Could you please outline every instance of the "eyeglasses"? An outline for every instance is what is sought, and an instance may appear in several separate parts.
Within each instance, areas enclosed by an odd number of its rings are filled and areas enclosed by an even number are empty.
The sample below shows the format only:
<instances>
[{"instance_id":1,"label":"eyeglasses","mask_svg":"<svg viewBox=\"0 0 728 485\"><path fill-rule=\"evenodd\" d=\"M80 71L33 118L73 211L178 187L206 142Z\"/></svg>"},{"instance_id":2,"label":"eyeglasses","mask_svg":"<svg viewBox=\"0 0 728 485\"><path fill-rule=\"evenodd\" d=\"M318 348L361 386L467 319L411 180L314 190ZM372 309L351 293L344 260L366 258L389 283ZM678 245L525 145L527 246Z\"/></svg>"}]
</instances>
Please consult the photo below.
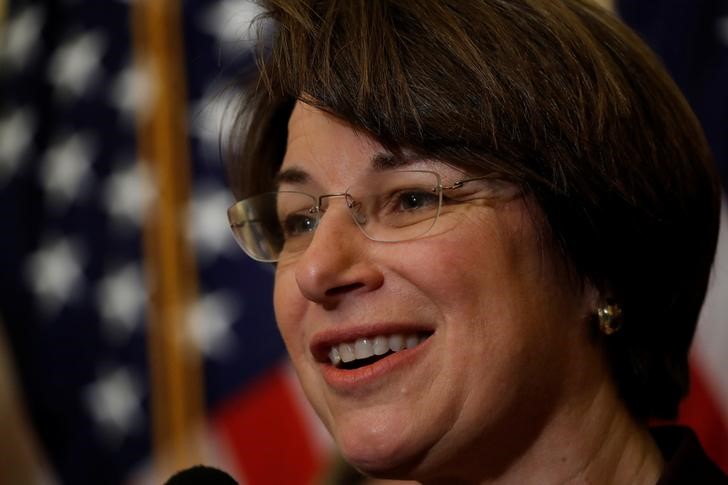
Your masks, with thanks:
<instances>
[{"instance_id":1,"label":"eyeglasses","mask_svg":"<svg viewBox=\"0 0 728 485\"><path fill-rule=\"evenodd\" d=\"M443 192L460 189L465 183L490 178L486 176L464 179L444 187L438 173L427 171L388 171L374 174L361 183L352 186L344 192L316 196L296 191L281 191L264 193L237 202L228 209L228 217L233 234L240 247L253 259L263 262L277 262L283 260L294 259L306 250L310 243L323 215L327 211L329 199L342 197L356 225L371 240L382 242L398 242L416 239L429 233L438 220L443 205Z\"/></svg>"}]
</instances>

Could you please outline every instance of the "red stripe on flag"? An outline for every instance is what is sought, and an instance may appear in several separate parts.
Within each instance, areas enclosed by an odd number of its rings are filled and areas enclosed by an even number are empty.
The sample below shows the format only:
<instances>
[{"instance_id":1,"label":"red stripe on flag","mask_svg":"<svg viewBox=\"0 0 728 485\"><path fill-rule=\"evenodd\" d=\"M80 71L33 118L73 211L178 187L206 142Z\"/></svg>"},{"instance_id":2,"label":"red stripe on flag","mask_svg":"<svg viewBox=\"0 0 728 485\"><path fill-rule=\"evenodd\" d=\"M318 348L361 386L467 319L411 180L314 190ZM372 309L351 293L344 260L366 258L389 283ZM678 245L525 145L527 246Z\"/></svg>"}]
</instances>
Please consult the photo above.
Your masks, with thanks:
<instances>
[{"instance_id":1,"label":"red stripe on flag","mask_svg":"<svg viewBox=\"0 0 728 485\"><path fill-rule=\"evenodd\" d=\"M692 428L698 436L706 452L724 471L728 472L728 427L725 422L724 417L711 393L707 380L703 378L699 367L693 358L691 365L691 387L689 395L681 404L678 421Z\"/></svg>"},{"instance_id":2,"label":"red stripe on flag","mask_svg":"<svg viewBox=\"0 0 728 485\"><path fill-rule=\"evenodd\" d=\"M275 368L245 388L243 392L227 400L213 415L213 423L223 441L227 443L230 453L237 463L247 485L278 485L282 484L299 485L309 484L322 472L323 460L307 428L306 419L290 388L283 369Z\"/></svg>"}]
</instances>

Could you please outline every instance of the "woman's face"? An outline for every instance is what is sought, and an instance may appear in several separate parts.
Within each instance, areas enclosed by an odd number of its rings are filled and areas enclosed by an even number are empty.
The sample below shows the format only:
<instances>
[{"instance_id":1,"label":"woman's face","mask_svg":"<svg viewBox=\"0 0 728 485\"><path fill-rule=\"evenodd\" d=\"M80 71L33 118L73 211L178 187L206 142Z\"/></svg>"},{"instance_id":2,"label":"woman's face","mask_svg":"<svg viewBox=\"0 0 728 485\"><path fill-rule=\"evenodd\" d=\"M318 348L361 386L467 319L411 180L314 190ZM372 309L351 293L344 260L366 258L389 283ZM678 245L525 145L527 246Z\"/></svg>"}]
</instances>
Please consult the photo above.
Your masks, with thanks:
<instances>
[{"instance_id":1,"label":"woman's face","mask_svg":"<svg viewBox=\"0 0 728 485\"><path fill-rule=\"evenodd\" d=\"M389 243L369 241L353 222L342 198L332 198L309 247L294 261L279 262L275 275L275 310L280 330L307 396L349 462L369 473L419 477L434 473L467 474L470 468L503 466L566 409L587 381L583 369L596 352L589 342L586 320L593 303L552 255L551 245L536 225L541 213L521 197L509 197L494 203L479 203L478 190L486 190L489 182L472 182L470 202L448 206L429 235L405 242ZM339 193L376 172L395 170L377 162L388 154L377 142L324 112L298 102L290 119L288 144L281 171L288 173L280 189L305 191L315 195ZM364 338L386 346L409 336L419 336L419 344L361 366L334 366L328 356L332 346L346 354L346 343L356 352L356 340ZM445 164L419 160L407 164L407 169L435 170L446 184L466 177L463 172Z\"/></svg>"}]
</instances>

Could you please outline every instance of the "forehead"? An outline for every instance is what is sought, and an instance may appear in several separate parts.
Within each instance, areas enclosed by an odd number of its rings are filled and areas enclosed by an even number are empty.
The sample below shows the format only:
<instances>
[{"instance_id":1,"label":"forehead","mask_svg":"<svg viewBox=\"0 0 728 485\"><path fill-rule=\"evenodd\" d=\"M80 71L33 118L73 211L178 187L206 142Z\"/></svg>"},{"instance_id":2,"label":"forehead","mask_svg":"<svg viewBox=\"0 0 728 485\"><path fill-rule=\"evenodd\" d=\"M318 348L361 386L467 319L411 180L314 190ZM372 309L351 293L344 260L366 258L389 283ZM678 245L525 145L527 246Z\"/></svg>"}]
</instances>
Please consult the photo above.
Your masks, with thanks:
<instances>
[{"instance_id":1,"label":"forehead","mask_svg":"<svg viewBox=\"0 0 728 485\"><path fill-rule=\"evenodd\" d=\"M352 174L360 170L364 170L372 155L384 151L377 142L363 133L354 131L347 123L330 114L299 101L295 106L288 123L288 135L286 151L281 168L282 173L291 168L302 170L312 176L321 177L325 175L338 176L347 173Z\"/></svg>"},{"instance_id":2,"label":"forehead","mask_svg":"<svg viewBox=\"0 0 728 485\"><path fill-rule=\"evenodd\" d=\"M288 122L288 135L286 152L276 181L300 184L313 181L323 184L334 184L351 183L360 177L369 173L386 171L416 165L420 168L434 170L441 172L451 170L446 164L416 155L411 151L403 150L395 155L366 133L355 129L346 122L326 112L299 101L295 106Z\"/></svg>"}]
</instances>

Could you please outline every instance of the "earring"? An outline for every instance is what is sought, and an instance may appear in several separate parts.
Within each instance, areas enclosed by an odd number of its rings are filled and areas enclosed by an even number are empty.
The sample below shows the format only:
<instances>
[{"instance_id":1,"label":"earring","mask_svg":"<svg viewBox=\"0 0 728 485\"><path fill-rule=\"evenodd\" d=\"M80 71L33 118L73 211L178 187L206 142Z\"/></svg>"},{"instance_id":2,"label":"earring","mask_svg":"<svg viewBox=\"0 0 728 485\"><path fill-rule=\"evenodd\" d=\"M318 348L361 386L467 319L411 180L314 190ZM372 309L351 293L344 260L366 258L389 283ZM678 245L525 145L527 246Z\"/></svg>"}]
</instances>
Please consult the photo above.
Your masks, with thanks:
<instances>
[{"instance_id":1,"label":"earring","mask_svg":"<svg viewBox=\"0 0 728 485\"><path fill-rule=\"evenodd\" d=\"M608 336L617 332L621 329L623 320L622 319L622 309L618 304L606 303L604 305L597 309L597 314L599 321L599 328L602 333Z\"/></svg>"}]
</instances>

